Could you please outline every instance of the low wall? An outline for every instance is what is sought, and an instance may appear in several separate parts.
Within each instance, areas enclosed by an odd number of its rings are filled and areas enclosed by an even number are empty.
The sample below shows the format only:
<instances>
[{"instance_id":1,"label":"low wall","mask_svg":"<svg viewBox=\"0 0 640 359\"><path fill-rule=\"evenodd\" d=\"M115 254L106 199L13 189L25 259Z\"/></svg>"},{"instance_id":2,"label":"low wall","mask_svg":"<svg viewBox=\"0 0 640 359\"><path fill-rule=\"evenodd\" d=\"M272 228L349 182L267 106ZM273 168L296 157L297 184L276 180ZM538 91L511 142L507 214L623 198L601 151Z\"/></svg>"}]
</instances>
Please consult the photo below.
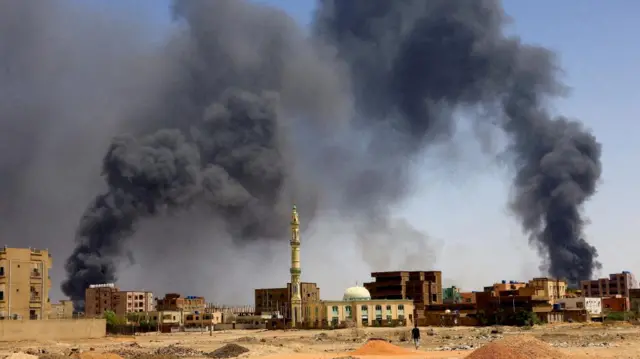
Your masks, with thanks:
<instances>
[{"instance_id":1,"label":"low wall","mask_svg":"<svg viewBox=\"0 0 640 359\"><path fill-rule=\"evenodd\" d=\"M106 336L106 321L103 319L51 319L47 320L0 320L0 341L43 340L67 340L97 338L101 338Z\"/></svg>"}]
</instances>

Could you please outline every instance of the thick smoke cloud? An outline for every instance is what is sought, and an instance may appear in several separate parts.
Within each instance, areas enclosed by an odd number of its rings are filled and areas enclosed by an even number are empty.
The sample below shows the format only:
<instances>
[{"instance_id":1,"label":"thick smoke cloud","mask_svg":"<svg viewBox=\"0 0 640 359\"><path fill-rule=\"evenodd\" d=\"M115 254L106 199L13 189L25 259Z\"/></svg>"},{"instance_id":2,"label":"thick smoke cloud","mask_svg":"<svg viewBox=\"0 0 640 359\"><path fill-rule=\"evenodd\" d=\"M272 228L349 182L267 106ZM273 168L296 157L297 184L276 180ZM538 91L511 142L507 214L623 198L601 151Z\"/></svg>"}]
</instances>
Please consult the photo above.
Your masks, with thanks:
<instances>
[{"instance_id":1,"label":"thick smoke cloud","mask_svg":"<svg viewBox=\"0 0 640 359\"><path fill-rule=\"evenodd\" d=\"M427 236L390 215L392 208L406 199L417 179L412 173L412 162L434 145L452 139L460 115L472 118L480 136L488 131L502 131L510 140L507 152L515 173L511 208L543 258L550 274L575 281L589 277L598 266L596 250L584 240L582 206L594 193L601 172L600 146L592 135L576 122L551 116L546 104L564 90L556 78L557 66L552 53L503 34L505 18L500 2L489 0L319 1L310 36L282 11L241 0L177 0L171 4L176 26L160 50L142 47L137 27L116 28L96 14L79 11L76 2L59 0L33 6L30 2L9 0L0 15L0 54L0 65L11 70L0 73L0 98L0 122L5 150L0 158L3 175L0 192L15 199L3 202L4 218L20 218L26 225L34 219L19 212L20 208L47 208L56 214L81 212L89 202L76 232L76 247L66 264L67 277L62 290L80 305L88 284L116 281L118 258L129 257L128 246L141 223L153 223L176 211L208 216L225 223L222 229L239 243L287 238L287 222L291 203L297 203L307 224L320 208L339 211L343 220L354 222L363 258L377 270L388 269L389 258L370 252L371 248L391 249L388 243L402 241L414 252L426 252ZM33 203L33 188L42 188L41 177L59 191L42 191L50 206ZM145 238L142 246L153 247L176 238ZM52 193L72 193L77 186L86 189L70 201ZM101 157L105 184L93 181ZM407 256L403 264L418 268L420 257ZM43 36L38 27L58 36ZM64 243L62 236L49 242Z\"/></svg>"},{"instance_id":2,"label":"thick smoke cloud","mask_svg":"<svg viewBox=\"0 0 640 359\"><path fill-rule=\"evenodd\" d=\"M42 2L15 0L3 0L0 4L0 173L0 235L7 246L48 248L54 260L51 276L55 281L64 277L64 258L68 256L72 247L71 239L86 205L103 186L100 177L100 160L113 136L137 125L132 115L157 101L157 89L167 73L165 57L156 56L147 36L150 25L140 21L136 14L120 14L115 7L105 3L98 11L84 1L54 0ZM60 289L54 286L52 297L61 297Z\"/></svg>"},{"instance_id":3,"label":"thick smoke cloud","mask_svg":"<svg viewBox=\"0 0 640 359\"><path fill-rule=\"evenodd\" d=\"M552 117L545 107L548 99L561 93L563 87L556 81L557 69L554 56L546 49L522 44L519 39L503 36L505 16L499 2L493 0L399 1L390 2L359 0L349 1L323 0L317 15L316 32L337 44L341 57L351 64L358 110L367 115L360 117L365 121L395 119L391 126L410 135L409 153L442 139L448 139L455 128L455 111L464 111L480 121L501 126L511 141L508 151L515 164L514 194L512 208L533 243L548 260L548 270L551 275L568 279L572 283L589 278L599 266L596 249L584 240L582 206L595 192L597 182L601 174L600 145L592 135L576 122ZM374 144L386 146L384 139L380 138ZM495 119L488 122L487 113Z\"/></svg>"}]
</instances>

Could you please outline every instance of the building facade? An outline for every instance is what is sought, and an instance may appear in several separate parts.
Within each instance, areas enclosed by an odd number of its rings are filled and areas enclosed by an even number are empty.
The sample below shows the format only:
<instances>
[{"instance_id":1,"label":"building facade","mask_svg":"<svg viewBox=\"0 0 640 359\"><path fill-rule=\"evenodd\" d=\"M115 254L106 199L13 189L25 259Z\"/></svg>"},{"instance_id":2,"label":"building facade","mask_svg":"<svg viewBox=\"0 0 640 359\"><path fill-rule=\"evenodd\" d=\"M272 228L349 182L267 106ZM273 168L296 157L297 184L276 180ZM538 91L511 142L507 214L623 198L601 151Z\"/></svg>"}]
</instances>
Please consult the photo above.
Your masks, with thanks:
<instances>
[{"instance_id":1,"label":"building facade","mask_svg":"<svg viewBox=\"0 0 640 359\"><path fill-rule=\"evenodd\" d=\"M566 293L568 284L566 280L550 278L546 277L540 277L538 278L534 278L529 281L529 286L536 290L536 295L541 296L548 297L551 304L553 304L558 300L566 297Z\"/></svg>"},{"instance_id":2,"label":"building facade","mask_svg":"<svg viewBox=\"0 0 640 359\"><path fill-rule=\"evenodd\" d=\"M113 311L119 316L125 315L127 313L133 313L150 312L155 310L153 293L145 291L119 291L114 294L114 306Z\"/></svg>"},{"instance_id":3,"label":"building facade","mask_svg":"<svg viewBox=\"0 0 640 359\"><path fill-rule=\"evenodd\" d=\"M74 309L72 300L61 300L59 303L51 304L51 310L49 318L54 319L69 319L73 318L74 314Z\"/></svg>"},{"instance_id":4,"label":"building facade","mask_svg":"<svg viewBox=\"0 0 640 359\"><path fill-rule=\"evenodd\" d=\"M602 308L605 313L610 312L624 312L629 311L631 306L629 298L619 295L614 296L602 298Z\"/></svg>"},{"instance_id":5,"label":"building facade","mask_svg":"<svg viewBox=\"0 0 640 359\"><path fill-rule=\"evenodd\" d=\"M90 318L101 317L105 311L112 311L119 317L125 317L128 313L154 312L153 293L145 291L121 291L113 283L108 284L98 284L90 285L85 292L85 317Z\"/></svg>"},{"instance_id":6,"label":"building facade","mask_svg":"<svg viewBox=\"0 0 640 359\"><path fill-rule=\"evenodd\" d=\"M107 284L94 284L89 286L85 291L85 317L90 318L94 318L101 317L105 311L114 311L117 304L116 299L116 294L120 291L112 282Z\"/></svg>"},{"instance_id":7,"label":"building facade","mask_svg":"<svg viewBox=\"0 0 640 359\"><path fill-rule=\"evenodd\" d=\"M415 318L420 318L424 316L424 312L429 305L438 304L443 304L442 279L442 273L439 271L397 271L395 272L375 272L371 274L375 281L373 282L364 283L364 286L371 294L372 299L377 300L385 299L394 300L404 300L409 299L413 301L414 305L414 314Z\"/></svg>"},{"instance_id":8,"label":"building facade","mask_svg":"<svg viewBox=\"0 0 640 359\"><path fill-rule=\"evenodd\" d=\"M1 247L0 252L0 319L46 319L50 312L49 292L51 285L49 274L52 264L52 258L47 250L28 248L15 248Z\"/></svg>"},{"instance_id":9,"label":"building facade","mask_svg":"<svg viewBox=\"0 0 640 359\"><path fill-rule=\"evenodd\" d=\"M414 320L413 314L414 310L413 300L393 299L382 299L378 300L372 299L367 289L363 287L353 287L346 290L342 300L326 300L308 304L305 308L305 327L314 327L319 328L329 326L363 327L370 326L413 326Z\"/></svg>"},{"instance_id":10,"label":"building facade","mask_svg":"<svg viewBox=\"0 0 640 359\"><path fill-rule=\"evenodd\" d=\"M595 316L600 316L602 313L602 298L584 297L577 297L573 298L567 298L559 299L555 304L560 304L562 309L569 310L586 310L590 315Z\"/></svg>"},{"instance_id":11,"label":"building facade","mask_svg":"<svg viewBox=\"0 0 640 359\"><path fill-rule=\"evenodd\" d=\"M290 309L291 283L287 283L287 288L267 288L255 289L254 294L254 300L255 314L260 316L266 313L278 313L290 320ZM306 282L300 282L301 302L301 307L305 307L309 303L320 301L320 289L316 283Z\"/></svg>"},{"instance_id":12,"label":"building facade","mask_svg":"<svg viewBox=\"0 0 640 359\"><path fill-rule=\"evenodd\" d=\"M609 278L602 278L594 280L582 281L581 283L582 295L588 297L606 297L620 295L628 298L630 295L630 290L637 287L637 283L633 274L627 271L623 271L622 273L609 274Z\"/></svg>"},{"instance_id":13,"label":"building facade","mask_svg":"<svg viewBox=\"0 0 640 359\"><path fill-rule=\"evenodd\" d=\"M162 298L156 299L156 310L161 311L198 312L205 312L207 307L208 306L204 297L194 296L186 296L184 297L176 293L168 293Z\"/></svg>"}]
</instances>

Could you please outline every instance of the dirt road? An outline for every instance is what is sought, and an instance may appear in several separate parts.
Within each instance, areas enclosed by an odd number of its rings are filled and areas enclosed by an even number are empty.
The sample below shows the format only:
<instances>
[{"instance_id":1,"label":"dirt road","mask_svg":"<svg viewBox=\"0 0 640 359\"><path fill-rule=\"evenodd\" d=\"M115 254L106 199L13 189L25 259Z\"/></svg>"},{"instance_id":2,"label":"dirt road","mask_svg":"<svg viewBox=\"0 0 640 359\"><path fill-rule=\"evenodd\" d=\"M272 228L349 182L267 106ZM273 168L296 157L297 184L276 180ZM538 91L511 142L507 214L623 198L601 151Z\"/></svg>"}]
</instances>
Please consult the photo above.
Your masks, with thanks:
<instances>
[{"instance_id":1,"label":"dirt road","mask_svg":"<svg viewBox=\"0 0 640 359\"><path fill-rule=\"evenodd\" d=\"M640 327L628 325L575 324L541 326L526 330L511 328L422 328L422 343L419 353L414 350L409 340L409 331L396 328L347 329L328 331L305 331L291 330L287 331L241 330L214 332L211 336L207 333L150 334L133 337L109 337L105 339L62 342L0 342L0 357L19 351L39 355L43 353L68 355L72 351L114 352L125 358L140 357L141 353L159 352L176 357L203 357L226 344L235 343L250 350L241 358L335 358L347 355L360 347L370 338L383 338L416 354L405 354L402 358L463 358L475 349L495 340L511 335L524 333L535 337L577 358L640 358ZM377 359L389 358L394 356L376 356Z\"/></svg>"}]
</instances>

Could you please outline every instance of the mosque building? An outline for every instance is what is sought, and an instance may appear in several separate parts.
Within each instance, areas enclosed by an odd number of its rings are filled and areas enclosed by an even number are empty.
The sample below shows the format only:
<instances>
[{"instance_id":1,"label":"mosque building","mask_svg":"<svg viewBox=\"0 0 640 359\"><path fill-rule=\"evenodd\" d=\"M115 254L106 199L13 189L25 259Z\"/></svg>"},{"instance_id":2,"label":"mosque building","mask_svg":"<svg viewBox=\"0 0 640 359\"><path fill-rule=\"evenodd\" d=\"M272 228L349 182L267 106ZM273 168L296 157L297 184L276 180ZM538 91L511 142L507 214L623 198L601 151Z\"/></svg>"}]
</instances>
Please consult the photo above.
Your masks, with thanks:
<instances>
[{"instance_id":1,"label":"mosque building","mask_svg":"<svg viewBox=\"0 0 640 359\"><path fill-rule=\"evenodd\" d=\"M275 318L281 315L291 328L306 328L382 326L413 326L414 300L372 299L368 290L361 286L350 287L345 290L342 300L320 300L319 289L315 283L301 282L300 242L299 217L296 206L293 206L291 218L291 233L290 246L291 252L290 281L285 288L255 289L255 308L258 315L271 315Z\"/></svg>"}]
</instances>

